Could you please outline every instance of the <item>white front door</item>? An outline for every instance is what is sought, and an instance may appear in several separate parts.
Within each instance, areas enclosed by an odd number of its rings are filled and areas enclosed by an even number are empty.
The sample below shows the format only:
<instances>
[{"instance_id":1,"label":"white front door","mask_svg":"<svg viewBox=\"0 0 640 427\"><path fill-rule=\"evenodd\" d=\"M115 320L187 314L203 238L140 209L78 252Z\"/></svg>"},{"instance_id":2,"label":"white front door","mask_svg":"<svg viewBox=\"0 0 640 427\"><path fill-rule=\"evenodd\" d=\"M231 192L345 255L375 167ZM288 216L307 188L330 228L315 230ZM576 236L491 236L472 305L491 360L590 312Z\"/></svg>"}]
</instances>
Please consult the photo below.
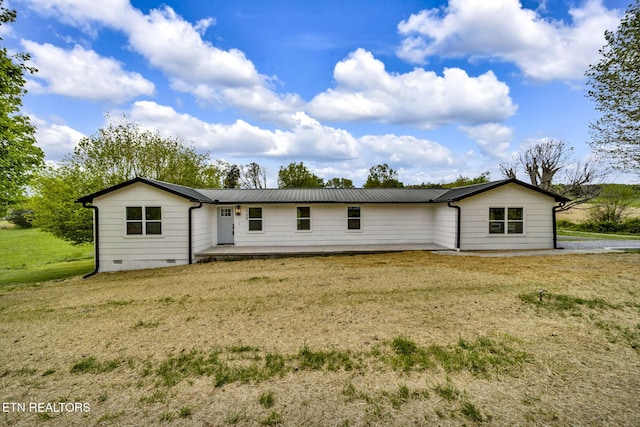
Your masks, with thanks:
<instances>
[{"instance_id":1,"label":"white front door","mask_svg":"<svg viewBox=\"0 0 640 427\"><path fill-rule=\"evenodd\" d=\"M233 209L230 207L218 207L217 230L217 234L218 244L234 244L234 226Z\"/></svg>"}]
</instances>

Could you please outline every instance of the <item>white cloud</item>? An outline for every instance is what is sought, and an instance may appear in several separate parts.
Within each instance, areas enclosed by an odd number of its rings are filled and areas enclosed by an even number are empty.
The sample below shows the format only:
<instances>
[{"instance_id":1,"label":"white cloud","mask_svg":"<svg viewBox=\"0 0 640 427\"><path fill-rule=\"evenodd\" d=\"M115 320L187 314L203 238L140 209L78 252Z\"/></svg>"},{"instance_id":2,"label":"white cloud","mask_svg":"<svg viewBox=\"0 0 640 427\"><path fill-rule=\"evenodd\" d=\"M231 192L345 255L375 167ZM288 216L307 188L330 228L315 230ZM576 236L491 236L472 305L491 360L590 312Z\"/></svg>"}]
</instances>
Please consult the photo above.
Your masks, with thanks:
<instances>
[{"instance_id":1,"label":"white cloud","mask_svg":"<svg viewBox=\"0 0 640 427\"><path fill-rule=\"evenodd\" d=\"M398 50L398 56L413 63L424 64L429 56L440 55L449 57L494 58L515 63L527 77L543 81L581 79L589 64L597 60L598 50L605 44L604 31L616 29L622 15L622 11L606 9L600 0L586 0L582 6L569 8L571 23L543 18L537 11L524 8L518 0L496 0L488 1L466 0L451 0L445 9L424 10L398 25L399 33L406 37Z\"/></svg>"},{"instance_id":2,"label":"white cloud","mask_svg":"<svg viewBox=\"0 0 640 427\"><path fill-rule=\"evenodd\" d=\"M264 86L253 86L255 87L229 88L222 91L224 99L234 106L261 118L267 119L285 125L291 125L295 123L292 120L292 113L304 109L304 103L297 94L279 94Z\"/></svg>"},{"instance_id":3,"label":"white cloud","mask_svg":"<svg viewBox=\"0 0 640 427\"><path fill-rule=\"evenodd\" d=\"M70 50L65 50L47 43L41 44L23 39L22 44L31 55L32 65L38 69L38 73L30 76L29 88L35 92L52 93L77 98L115 102L123 102L140 95L151 95L155 89L154 84L135 72L128 72L123 69L121 63L111 58L100 57L94 50L87 50L77 44Z\"/></svg>"},{"instance_id":4,"label":"white cloud","mask_svg":"<svg viewBox=\"0 0 640 427\"><path fill-rule=\"evenodd\" d=\"M305 156L312 157L318 160L350 159L358 157L358 145L356 139L347 131L323 125L319 122L302 112L296 112L291 118L295 124L290 131L276 131L278 142L278 150L268 153L271 155L287 157L300 157Z\"/></svg>"},{"instance_id":5,"label":"white cloud","mask_svg":"<svg viewBox=\"0 0 640 427\"><path fill-rule=\"evenodd\" d=\"M119 28L119 23L125 21L131 9L130 0L104 0L96 2L91 2L84 0L23 0L33 9L42 15L51 16L62 22L79 28L92 37L96 37L99 27L96 27L96 23L102 23Z\"/></svg>"},{"instance_id":6,"label":"white cloud","mask_svg":"<svg viewBox=\"0 0 640 427\"><path fill-rule=\"evenodd\" d=\"M516 107L509 96L509 87L504 83L499 81L491 71L477 77L471 77L463 70L456 68L445 69L443 76L418 68L406 74L392 74L387 72L382 62L374 58L372 54L362 49L358 49L335 66L334 75L337 86L318 95L309 103L308 107L311 114L320 119L338 121L374 120L385 123L413 125L425 129L431 129L448 123L459 122L470 124L500 121L515 113Z\"/></svg>"},{"instance_id":7,"label":"white cloud","mask_svg":"<svg viewBox=\"0 0 640 427\"><path fill-rule=\"evenodd\" d=\"M359 172L375 164L387 162L395 167L441 169L450 168L455 162L453 153L447 148L433 141L406 135L367 135L357 138L345 130L323 125L315 119L302 112L295 113L290 118L293 125L289 128L271 130L258 127L240 119L230 124L219 124L209 123L188 114L180 114L172 108L148 101L137 101L129 112L132 119L148 129L159 130L180 136L193 143L196 148L211 152L213 158L230 156L235 157L274 159L289 159L296 161L302 158L312 158L315 162L348 165L340 176L356 176L353 170L347 173L346 169L358 168ZM325 166L327 173L331 170L331 166Z\"/></svg>"},{"instance_id":8,"label":"white cloud","mask_svg":"<svg viewBox=\"0 0 640 427\"><path fill-rule=\"evenodd\" d=\"M475 140L482 153L491 158L503 161L510 159L510 144L513 138L513 129L496 123L488 123L477 126L461 126L461 128L471 139Z\"/></svg>"},{"instance_id":9,"label":"white cloud","mask_svg":"<svg viewBox=\"0 0 640 427\"><path fill-rule=\"evenodd\" d=\"M12 27L11 27L7 25L0 25L0 38L5 38L8 36L13 36L14 34Z\"/></svg>"},{"instance_id":10,"label":"white cloud","mask_svg":"<svg viewBox=\"0 0 640 427\"><path fill-rule=\"evenodd\" d=\"M148 128L162 130L178 135L193 143L198 149L211 151L213 157L225 154L236 156L289 158L307 156L320 160L337 159L347 159L357 157L357 141L348 132L323 125L302 113L293 114L290 121L296 124L289 130L266 130L250 124L243 120L238 120L231 124L214 124L205 122L188 114L180 114L172 108L148 101L139 101L134 104L130 114L132 119Z\"/></svg>"},{"instance_id":11,"label":"white cloud","mask_svg":"<svg viewBox=\"0 0 640 427\"><path fill-rule=\"evenodd\" d=\"M208 84L217 87L240 87L260 84L262 78L256 70L253 63L245 57L244 53L236 49L222 50L202 39L202 20L194 26L175 13L170 7L165 6L160 9L151 10L149 15L143 15L137 10L132 9L129 13L131 17L123 26L128 36L132 48L147 58L151 64L161 69L171 77L189 84Z\"/></svg>"},{"instance_id":12,"label":"white cloud","mask_svg":"<svg viewBox=\"0 0 640 427\"><path fill-rule=\"evenodd\" d=\"M35 136L37 141L37 145L46 153L47 160L54 161L59 161L65 156L71 153L74 148L79 141L86 136L80 132L66 125L50 123L45 120L35 116L31 115L30 118L33 125L37 127Z\"/></svg>"},{"instance_id":13,"label":"white cloud","mask_svg":"<svg viewBox=\"0 0 640 427\"><path fill-rule=\"evenodd\" d=\"M231 124L209 123L188 114L179 113L172 108L149 101L138 101L133 104L128 116L144 128L160 132L166 135L178 136L193 144L196 149L209 152L213 159L226 159L231 162L256 161L267 167L273 176L277 171L277 165L306 158L314 172L325 178L342 177L353 179L356 185L361 185L366 179L369 167L379 163L388 163L400 172L400 180L406 183L435 182L450 174L457 161L450 150L436 142L407 135L366 135L357 139L347 131L323 125L316 120L301 112L292 115L291 120L294 124L291 128L270 130L253 125L243 120L237 120ZM50 123L32 115L32 121L37 128L38 145L45 150L47 161L58 161L71 152L79 140L86 136L66 125Z\"/></svg>"},{"instance_id":14,"label":"white cloud","mask_svg":"<svg viewBox=\"0 0 640 427\"><path fill-rule=\"evenodd\" d=\"M84 29L94 35L96 23L124 32L128 38L131 49L145 57L151 65L161 70L167 75L174 90L190 93L201 103L236 107L262 118L281 120L299 109L300 99L296 94L276 94L269 85L272 78L258 73L253 63L238 49L223 50L202 38L207 29L216 22L213 18L203 18L193 24L183 19L171 7L164 5L152 10L146 15L132 6L128 0L109 0L96 3L82 0L27 0L36 12L55 16L60 20Z\"/></svg>"},{"instance_id":15,"label":"white cloud","mask_svg":"<svg viewBox=\"0 0 640 427\"><path fill-rule=\"evenodd\" d=\"M137 10L130 12L133 18L125 28L132 48L147 58L152 65L162 70L169 76L173 89L193 94L201 103L208 104L229 105L262 118L269 118L278 121L296 111L301 103L298 95L278 94L271 89L268 77L258 73L252 61L246 58L245 54L237 49L223 50L202 39L203 30L212 24L213 20L201 20L194 26L175 13L170 7L165 6L160 9L153 10L147 15L140 14Z\"/></svg>"},{"instance_id":16,"label":"white cloud","mask_svg":"<svg viewBox=\"0 0 640 427\"><path fill-rule=\"evenodd\" d=\"M258 156L262 155L267 151L275 148L275 141L272 132L253 126L242 120L238 120L234 123L229 125L208 123L188 114L179 113L171 107L162 105L149 101L138 101L133 104L130 114L131 118L146 128L167 133L175 136L179 136L192 143L198 149L208 151L215 157L221 154L246 155L252 154Z\"/></svg>"},{"instance_id":17,"label":"white cloud","mask_svg":"<svg viewBox=\"0 0 640 427\"><path fill-rule=\"evenodd\" d=\"M373 162L380 163L388 163L394 165L394 167L419 167L450 166L454 164L453 153L447 148L435 142L429 140L417 138L413 136L401 136L390 134L385 135L367 135L360 138L364 149L368 152L374 152L376 158Z\"/></svg>"}]
</instances>

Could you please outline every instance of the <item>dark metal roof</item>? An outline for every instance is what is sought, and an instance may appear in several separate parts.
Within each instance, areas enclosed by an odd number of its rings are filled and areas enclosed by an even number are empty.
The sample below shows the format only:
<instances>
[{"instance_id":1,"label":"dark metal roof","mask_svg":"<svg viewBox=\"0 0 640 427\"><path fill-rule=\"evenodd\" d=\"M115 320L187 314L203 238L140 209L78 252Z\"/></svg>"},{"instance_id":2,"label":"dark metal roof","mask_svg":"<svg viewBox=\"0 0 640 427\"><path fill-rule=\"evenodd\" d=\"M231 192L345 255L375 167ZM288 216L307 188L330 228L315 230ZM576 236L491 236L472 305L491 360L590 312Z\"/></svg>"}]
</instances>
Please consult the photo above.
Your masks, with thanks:
<instances>
[{"instance_id":1,"label":"dark metal roof","mask_svg":"<svg viewBox=\"0 0 640 427\"><path fill-rule=\"evenodd\" d=\"M515 179L506 179L504 180L494 181L486 183L470 185L468 186L453 188L449 190L444 194L438 198L435 202L449 202L458 201L484 192L493 189L512 183L516 184L537 192L554 198L556 202L560 202L564 203L569 201L569 199L556 193L551 192Z\"/></svg>"},{"instance_id":2,"label":"dark metal roof","mask_svg":"<svg viewBox=\"0 0 640 427\"><path fill-rule=\"evenodd\" d=\"M399 189L395 188L381 189L341 189L319 188L307 188L303 189L223 189L197 190L215 203L241 204L258 203L429 203L447 191L440 189Z\"/></svg>"},{"instance_id":3,"label":"dark metal roof","mask_svg":"<svg viewBox=\"0 0 640 427\"><path fill-rule=\"evenodd\" d=\"M194 189L189 187L174 184L156 180L141 177L137 177L132 179L80 198L75 202L86 203L93 202L93 199L100 196L136 183L141 182L176 195L196 202L211 203L211 201Z\"/></svg>"},{"instance_id":4,"label":"dark metal roof","mask_svg":"<svg viewBox=\"0 0 640 427\"><path fill-rule=\"evenodd\" d=\"M532 185L513 179L497 181L449 189L407 189L403 188L353 189L310 188L300 189L196 189L151 179L138 177L133 179L86 196L79 198L77 202L91 202L97 197L138 182L144 183L195 202L218 204L253 204L284 203L441 203L458 201L510 183L519 185L554 198L556 202L566 202L570 199L552 192L546 191Z\"/></svg>"}]
</instances>

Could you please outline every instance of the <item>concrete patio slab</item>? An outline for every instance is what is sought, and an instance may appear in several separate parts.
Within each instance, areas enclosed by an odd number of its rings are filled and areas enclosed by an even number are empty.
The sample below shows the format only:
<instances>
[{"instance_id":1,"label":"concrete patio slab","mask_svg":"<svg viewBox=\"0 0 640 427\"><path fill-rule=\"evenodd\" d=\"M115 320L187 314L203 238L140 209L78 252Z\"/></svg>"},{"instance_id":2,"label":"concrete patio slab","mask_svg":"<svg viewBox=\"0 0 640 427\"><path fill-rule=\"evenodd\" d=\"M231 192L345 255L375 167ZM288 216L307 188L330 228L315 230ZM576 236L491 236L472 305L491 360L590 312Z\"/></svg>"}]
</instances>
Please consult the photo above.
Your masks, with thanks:
<instances>
[{"instance_id":1,"label":"concrete patio slab","mask_svg":"<svg viewBox=\"0 0 640 427\"><path fill-rule=\"evenodd\" d=\"M443 246L431 243L425 243L423 244L391 244L369 245L332 245L310 246L246 246L224 245L215 246L196 253L195 257L197 261L202 262L221 260L263 258L293 257L300 256L323 256L340 254L344 255L357 254L369 254L414 251L451 251Z\"/></svg>"}]
</instances>

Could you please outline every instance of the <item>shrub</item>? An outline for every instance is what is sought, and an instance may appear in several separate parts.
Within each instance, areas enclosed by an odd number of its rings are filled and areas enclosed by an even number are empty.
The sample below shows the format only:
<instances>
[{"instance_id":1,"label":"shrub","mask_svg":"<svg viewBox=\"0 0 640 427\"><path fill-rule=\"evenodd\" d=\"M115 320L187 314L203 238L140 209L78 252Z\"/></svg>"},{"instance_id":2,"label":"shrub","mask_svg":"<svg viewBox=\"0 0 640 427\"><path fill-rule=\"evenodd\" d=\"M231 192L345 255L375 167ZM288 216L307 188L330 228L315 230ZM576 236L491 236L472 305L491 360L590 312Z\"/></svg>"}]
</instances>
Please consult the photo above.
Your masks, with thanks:
<instances>
[{"instance_id":1,"label":"shrub","mask_svg":"<svg viewBox=\"0 0 640 427\"><path fill-rule=\"evenodd\" d=\"M31 228L33 224L32 223L34 211L33 210L15 209L9 212L6 218L9 222L14 224L19 228Z\"/></svg>"},{"instance_id":2,"label":"shrub","mask_svg":"<svg viewBox=\"0 0 640 427\"><path fill-rule=\"evenodd\" d=\"M560 219L556 224L559 228L563 228L566 230L578 230L579 227L580 229L580 225L570 221L568 221L565 219Z\"/></svg>"},{"instance_id":3,"label":"shrub","mask_svg":"<svg viewBox=\"0 0 640 427\"><path fill-rule=\"evenodd\" d=\"M637 217L633 218L629 218L624 221L624 227L626 232L630 234L640 234L640 217Z\"/></svg>"},{"instance_id":4,"label":"shrub","mask_svg":"<svg viewBox=\"0 0 640 427\"><path fill-rule=\"evenodd\" d=\"M593 220L581 223L575 223L565 220L559 220L556 227L567 230L602 233L640 234L640 217L636 217L634 218L628 218L622 222L606 221L593 221Z\"/></svg>"},{"instance_id":5,"label":"shrub","mask_svg":"<svg viewBox=\"0 0 640 427\"><path fill-rule=\"evenodd\" d=\"M621 231L621 224L613 221L601 221L593 223L594 231L602 233L615 233Z\"/></svg>"}]
</instances>

